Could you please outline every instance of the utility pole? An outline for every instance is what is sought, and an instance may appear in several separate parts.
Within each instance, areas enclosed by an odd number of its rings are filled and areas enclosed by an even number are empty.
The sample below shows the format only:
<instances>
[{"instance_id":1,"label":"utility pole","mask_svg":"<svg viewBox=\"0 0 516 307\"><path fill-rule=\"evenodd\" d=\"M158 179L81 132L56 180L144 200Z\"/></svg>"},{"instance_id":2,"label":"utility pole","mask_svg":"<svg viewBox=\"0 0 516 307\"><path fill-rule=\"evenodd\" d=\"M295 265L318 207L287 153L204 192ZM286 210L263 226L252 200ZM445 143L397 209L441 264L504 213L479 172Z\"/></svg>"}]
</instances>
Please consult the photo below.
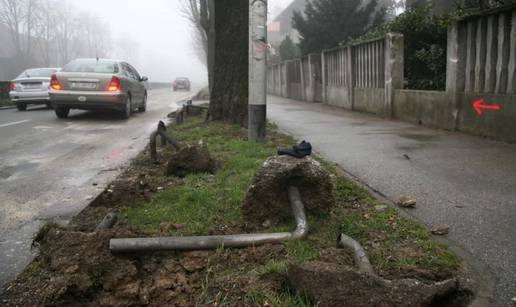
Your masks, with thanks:
<instances>
[{"instance_id":1,"label":"utility pole","mask_svg":"<svg viewBox=\"0 0 516 307\"><path fill-rule=\"evenodd\" d=\"M267 82L266 78L267 74L267 30L266 26L267 18L267 0L249 0L250 4L249 19L249 107L248 122L249 140L252 142L261 142L265 141L266 135L266 88Z\"/></svg>"}]
</instances>

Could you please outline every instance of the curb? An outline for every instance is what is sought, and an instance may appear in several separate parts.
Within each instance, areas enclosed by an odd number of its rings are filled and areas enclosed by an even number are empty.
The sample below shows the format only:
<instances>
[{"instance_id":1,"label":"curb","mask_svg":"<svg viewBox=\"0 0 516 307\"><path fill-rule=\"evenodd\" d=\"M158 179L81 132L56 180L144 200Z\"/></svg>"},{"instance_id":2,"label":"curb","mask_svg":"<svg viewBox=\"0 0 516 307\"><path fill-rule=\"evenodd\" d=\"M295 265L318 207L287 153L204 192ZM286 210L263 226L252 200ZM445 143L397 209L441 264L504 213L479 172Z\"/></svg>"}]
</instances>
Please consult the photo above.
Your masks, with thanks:
<instances>
[{"instance_id":1,"label":"curb","mask_svg":"<svg viewBox=\"0 0 516 307\"><path fill-rule=\"evenodd\" d=\"M15 105L12 106L8 106L0 107L0 110L5 110L17 108L16 107Z\"/></svg>"}]
</instances>

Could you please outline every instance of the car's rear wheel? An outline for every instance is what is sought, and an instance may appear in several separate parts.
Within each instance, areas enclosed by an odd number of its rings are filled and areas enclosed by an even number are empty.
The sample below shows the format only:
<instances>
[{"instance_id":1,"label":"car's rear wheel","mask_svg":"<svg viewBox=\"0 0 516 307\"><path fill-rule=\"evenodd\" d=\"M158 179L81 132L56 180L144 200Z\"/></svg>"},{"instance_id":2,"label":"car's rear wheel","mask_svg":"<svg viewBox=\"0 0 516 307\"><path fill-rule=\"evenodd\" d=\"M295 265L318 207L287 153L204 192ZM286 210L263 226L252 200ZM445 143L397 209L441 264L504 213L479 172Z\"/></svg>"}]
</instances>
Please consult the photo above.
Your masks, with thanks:
<instances>
[{"instance_id":1,"label":"car's rear wheel","mask_svg":"<svg viewBox=\"0 0 516 307\"><path fill-rule=\"evenodd\" d=\"M16 106L19 111L25 111L27 109L27 105L24 103L17 103Z\"/></svg>"},{"instance_id":2,"label":"car's rear wheel","mask_svg":"<svg viewBox=\"0 0 516 307\"><path fill-rule=\"evenodd\" d=\"M66 107L56 107L54 110L57 117L61 119L64 119L68 117L69 115L70 109Z\"/></svg>"},{"instance_id":3,"label":"car's rear wheel","mask_svg":"<svg viewBox=\"0 0 516 307\"><path fill-rule=\"evenodd\" d=\"M124 110L122 110L120 114L123 119L127 119L130 118L132 111L132 100L130 95L128 95L126 99L126 101Z\"/></svg>"},{"instance_id":4,"label":"car's rear wheel","mask_svg":"<svg viewBox=\"0 0 516 307\"><path fill-rule=\"evenodd\" d=\"M143 100L142 104L138 109L138 111L144 113L142 112L146 112L147 102L147 94L145 94Z\"/></svg>"}]
</instances>

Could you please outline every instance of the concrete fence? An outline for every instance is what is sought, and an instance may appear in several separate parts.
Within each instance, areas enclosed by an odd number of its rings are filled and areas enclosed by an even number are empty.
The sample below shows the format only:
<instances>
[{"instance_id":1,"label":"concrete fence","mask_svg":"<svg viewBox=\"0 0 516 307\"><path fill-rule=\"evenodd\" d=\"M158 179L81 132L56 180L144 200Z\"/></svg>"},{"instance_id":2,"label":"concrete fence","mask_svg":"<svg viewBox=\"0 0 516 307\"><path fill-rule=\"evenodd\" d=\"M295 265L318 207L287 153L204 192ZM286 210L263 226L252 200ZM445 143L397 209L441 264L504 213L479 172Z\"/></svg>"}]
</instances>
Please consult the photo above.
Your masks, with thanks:
<instances>
[{"instance_id":1,"label":"concrete fence","mask_svg":"<svg viewBox=\"0 0 516 307\"><path fill-rule=\"evenodd\" d=\"M396 89L401 89L403 85L403 35L391 33L382 38L347 46L324 51L320 54L311 54L304 58L286 61L269 67L268 76L268 93L289 98L314 102L321 102L354 110L380 114L390 117L392 116L394 94Z\"/></svg>"},{"instance_id":2,"label":"concrete fence","mask_svg":"<svg viewBox=\"0 0 516 307\"><path fill-rule=\"evenodd\" d=\"M304 58L290 61L269 67L269 94L313 102L320 102L356 111L361 111L449 130L457 130L510 142L516 142L516 10L513 6L509 8L498 9L467 17L451 24L448 30L447 65L447 81L446 91L403 90L404 76L404 37L399 34L389 33L385 37L324 51L320 54L312 54ZM473 103L481 100L485 105L498 106L499 110L481 109L479 114ZM276 75L282 76L280 81Z\"/></svg>"}]
</instances>

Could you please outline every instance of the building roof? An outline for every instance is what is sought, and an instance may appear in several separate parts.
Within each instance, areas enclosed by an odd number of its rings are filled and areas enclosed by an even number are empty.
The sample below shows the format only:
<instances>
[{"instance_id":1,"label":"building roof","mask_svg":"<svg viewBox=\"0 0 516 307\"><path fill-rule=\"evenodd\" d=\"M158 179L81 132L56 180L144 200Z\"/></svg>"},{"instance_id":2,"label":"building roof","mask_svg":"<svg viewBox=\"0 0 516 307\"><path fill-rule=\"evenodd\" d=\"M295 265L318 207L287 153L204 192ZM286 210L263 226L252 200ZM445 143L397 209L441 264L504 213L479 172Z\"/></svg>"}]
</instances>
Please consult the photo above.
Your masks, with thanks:
<instances>
[{"instance_id":1,"label":"building roof","mask_svg":"<svg viewBox=\"0 0 516 307\"><path fill-rule=\"evenodd\" d=\"M279 44L288 34L294 42L298 42L297 31L293 30L292 23L292 19L295 11L304 12L305 7L309 0L294 0L291 4L280 13L269 25L269 31L268 36L269 42Z\"/></svg>"},{"instance_id":2,"label":"building roof","mask_svg":"<svg viewBox=\"0 0 516 307\"><path fill-rule=\"evenodd\" d=\"M274 19L274 21L278 21L283 23L285 22L290 23L292 18L295 11L304 11L305 6L308 2L308 0L294 0L293 2Z\"/></svg>"}]
</instances>

